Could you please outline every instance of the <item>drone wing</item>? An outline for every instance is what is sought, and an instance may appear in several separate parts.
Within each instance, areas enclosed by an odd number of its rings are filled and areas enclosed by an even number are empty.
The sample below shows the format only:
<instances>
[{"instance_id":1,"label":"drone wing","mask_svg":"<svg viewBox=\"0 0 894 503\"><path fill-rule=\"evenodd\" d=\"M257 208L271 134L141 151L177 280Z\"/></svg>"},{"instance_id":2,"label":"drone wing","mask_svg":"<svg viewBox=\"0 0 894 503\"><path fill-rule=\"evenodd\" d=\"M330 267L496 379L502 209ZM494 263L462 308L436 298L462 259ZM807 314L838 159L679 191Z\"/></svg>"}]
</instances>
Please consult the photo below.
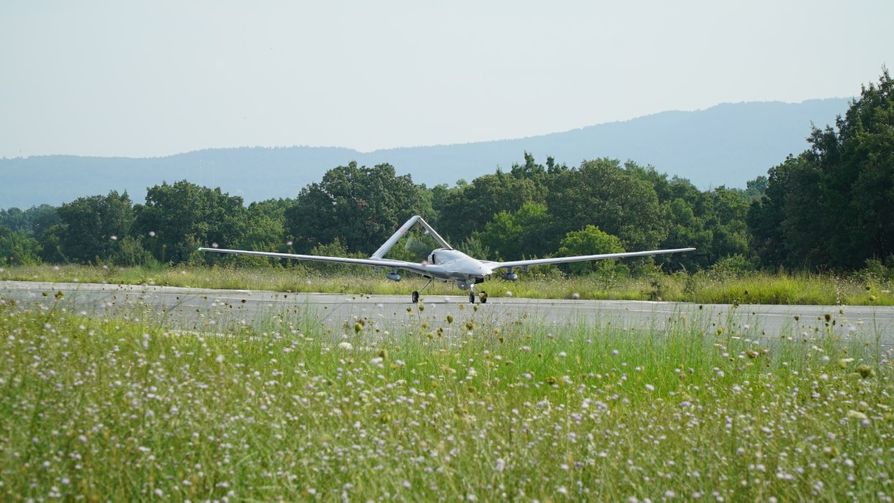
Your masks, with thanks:
<instances>
[{"instance_id":1,"label":"drone wing","mask_svg":"<svg viewBox=\"0 0 894 503\"><path fill-rule=\"evenodd\" d=\"M494 269L532 266L541 265L558 264L601 260L667 254L694 251L696 248L682 248L678 249L649 250L645 251L602 254L560 257L500 262L493 262L488 264Z\"/></svg>"},{"instance_id":2,"label":"drone wing","mask_svg":"<svg viewBox=\"0 0 894 503\"><path fill-rule=\"evenodd\" d=\"M199 251L219 253L291 259L303 261L309 261L381 267L406 270L419 273L425 273L425 266L419 263L388 259L380 258L370 258L368 259L295 254L271 252L214 248L207 248L201 247Z\"/></svg>"}]
</instances>

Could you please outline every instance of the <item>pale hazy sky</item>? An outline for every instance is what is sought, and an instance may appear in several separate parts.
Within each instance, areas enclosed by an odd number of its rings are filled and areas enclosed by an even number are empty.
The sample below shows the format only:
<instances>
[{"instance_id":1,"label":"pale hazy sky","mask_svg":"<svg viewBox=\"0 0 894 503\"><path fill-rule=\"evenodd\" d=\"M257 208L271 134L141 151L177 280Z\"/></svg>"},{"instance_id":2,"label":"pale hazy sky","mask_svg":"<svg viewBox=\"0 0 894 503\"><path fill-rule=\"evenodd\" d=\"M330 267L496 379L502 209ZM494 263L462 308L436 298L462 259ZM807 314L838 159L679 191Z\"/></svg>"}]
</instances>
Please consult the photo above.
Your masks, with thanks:
<instances>
[{"instance_id":1,"label":"pale hazy sky","mask_svg":"<svg viewBox=\"0 0 894 503\"><path fill-rule=\"evenodd\" d=\"M330 1L326 2L201 0L85 1L0 0L0 157L61 153L89 155L163 155L209 147L313 145L347 146L361 150L518 137L569 129L674 109L693 110L720 103L759 100L800 101L805 99L857 95L861 84L877 80L883 66L894 63L894 0L625 1Z\"/></svg>"}]
</instances>

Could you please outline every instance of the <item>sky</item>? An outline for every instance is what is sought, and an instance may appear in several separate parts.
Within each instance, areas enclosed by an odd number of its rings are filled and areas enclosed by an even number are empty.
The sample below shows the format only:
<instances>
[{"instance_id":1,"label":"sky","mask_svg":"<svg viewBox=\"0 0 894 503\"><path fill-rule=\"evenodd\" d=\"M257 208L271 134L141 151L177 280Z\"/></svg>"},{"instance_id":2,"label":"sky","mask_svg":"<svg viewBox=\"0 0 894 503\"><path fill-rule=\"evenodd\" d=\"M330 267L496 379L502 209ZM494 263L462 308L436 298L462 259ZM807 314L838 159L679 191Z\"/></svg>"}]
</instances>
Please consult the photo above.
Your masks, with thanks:
<instances>
[{"instance_id":1,"label":"sky","mask_svg":"<svg viewBox=\"0 0 894 503\"><path fill-rule=\"evenodd\" d=\"M458 143L529 136L638 117L667 110L699 110L722 102L787 101L858 95L861 85L878 80L882 67L894 64L894 2L888 0L618 1L377 1L79 0L1 0L0 5L0 157L64 154L137 157L166 155L205 148L249 146L343 146L365 151L392 147Z\"/></svg>"}]
</instances>

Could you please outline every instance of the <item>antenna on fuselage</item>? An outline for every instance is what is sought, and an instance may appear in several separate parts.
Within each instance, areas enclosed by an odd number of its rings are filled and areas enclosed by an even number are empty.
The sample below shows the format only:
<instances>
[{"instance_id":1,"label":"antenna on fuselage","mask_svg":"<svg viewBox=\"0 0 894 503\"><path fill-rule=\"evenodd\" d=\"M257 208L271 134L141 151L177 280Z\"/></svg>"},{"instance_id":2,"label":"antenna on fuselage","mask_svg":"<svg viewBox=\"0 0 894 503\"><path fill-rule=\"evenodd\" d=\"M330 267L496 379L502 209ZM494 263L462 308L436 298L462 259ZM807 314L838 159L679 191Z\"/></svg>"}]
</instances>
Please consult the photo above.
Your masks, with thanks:
<instances>
[{"instance_id":1,"label":"antenna on fuselage","mask_svg":"<svg viewBox=\"0 0 894 503\"><path fill-rule=\"evenodd\" d=\"M405 223L378 249L372 254L370 258L380 259L396 244L399 239L405 235L414 224L419 223L438 243L442 248L449 249L453 249L451 245L442 237L419 215L415 215Z\"/></svg>"}]
</instances>

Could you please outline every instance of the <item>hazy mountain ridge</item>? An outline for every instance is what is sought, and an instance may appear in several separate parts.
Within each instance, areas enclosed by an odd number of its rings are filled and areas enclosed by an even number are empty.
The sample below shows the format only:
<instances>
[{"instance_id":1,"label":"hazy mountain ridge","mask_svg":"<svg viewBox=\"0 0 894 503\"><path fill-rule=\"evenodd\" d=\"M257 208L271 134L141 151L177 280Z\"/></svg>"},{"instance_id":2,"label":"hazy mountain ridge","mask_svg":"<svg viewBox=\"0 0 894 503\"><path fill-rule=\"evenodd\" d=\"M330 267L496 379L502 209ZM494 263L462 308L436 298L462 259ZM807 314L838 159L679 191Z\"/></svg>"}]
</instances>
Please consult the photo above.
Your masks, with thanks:
<instances>
[{"instance_id":1,"label":"hazy mountain ridge","mask_svg":"<svg viewBox=\"0 0 894 503\"><path fill-rule=\"evenodd\" d=\"M792 104L777 102L754 102L718 105L704 110L664 112L625 121L589 126L568 131L523 138L448 145L395 148L364 152L338 147L253 147L208 149L154 158L94 157L58 155L0 159L0 208L27 207L42 203L59 204L82 196L127 190L135 201L142 202L147 186L184 179L211 187L219 186L226 192L243 196L248 201L295 196L302 186L319 180L327 169L355 160L361 164L392 163L399 173L410 173L415 181L432 185L440 183L454 184L460 177L467 180L522 161L523 151L531 152L541 162L548 156L572 166L587 158L612 157L655 166L659 171L686 178L702 188L722 185L743 187L746 181L764 173L788 155L804 151L811 123L822 128L848 109L849 98L833 98Z\"/></svg>"}]
</instances>

